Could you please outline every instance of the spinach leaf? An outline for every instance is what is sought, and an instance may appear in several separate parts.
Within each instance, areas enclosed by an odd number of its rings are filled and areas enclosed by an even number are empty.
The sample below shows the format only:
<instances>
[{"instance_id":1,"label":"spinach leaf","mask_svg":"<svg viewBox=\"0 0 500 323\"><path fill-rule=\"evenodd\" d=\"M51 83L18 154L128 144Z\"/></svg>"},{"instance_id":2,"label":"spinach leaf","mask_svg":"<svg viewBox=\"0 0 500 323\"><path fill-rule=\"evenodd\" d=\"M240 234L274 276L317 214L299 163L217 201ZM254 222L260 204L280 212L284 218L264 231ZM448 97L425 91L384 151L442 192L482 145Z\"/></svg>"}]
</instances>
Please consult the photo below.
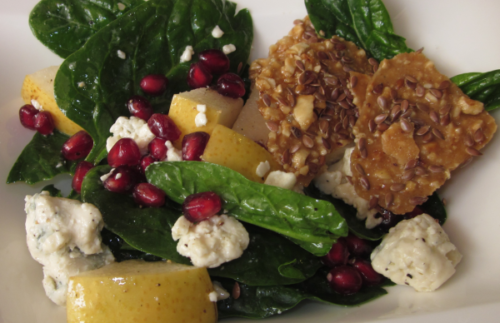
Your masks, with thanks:
<instances>
[{"instance_id":1,"label":"spinach leaf","mask_svg":"<svg viewBox=\"0 0 500 323\"><path fill-rule=\"evenodd\" d=\"M359 47L363 48L372 56L378 60L388 59L400 53L413 51L407 47L404 38L395 34L390 17L382 1L380 0L306 0L305 2L308 13L313 24L317 32L323 31L328 38L334 35L337 35L355 43Z\"/></svg>"},{"instance_id":2,"label":"spinach leaf","mask_svg":"<svg viewBox=\"0 0 500 323\"><path fill-rule=\"evenodd\" d=\"M330 195L323 193L313 184L304 189L304 193L309 196L318 199L327 201L333 204L336 209L340 214L346 220L349 230L361 238L374 241L379 240L387 233L387 230L379 226L372 229L367 229L365 225L365 221L357 218L357 210L352 206L346 203L342 199L337 199ZM439 220L441 226L444 224L447 218L447 214L443 203L436 191L425 203L419 206L424 212Z\"/></svg>"},{"instance_id":3,"label":"spinach leaf","mask_svg":"<svg viewBox=\"0 0 500 323\"><path fill-rule=\"evenodd\" d=\"M332 243L327 243L321 242L317 243L311 242L306 242L296 239L289 237L285 237L288 239L298 245L305 250L318 257L321 257L327 254L330 250L332 246Z\"/></svg>"},{"instance_id":4,"label":"spinach leaf","mask_svg":"<svg viewBox=\"0 0 500 323\"><path fill-rule=\"evenodd\" d=\"M41 0L33 9L30 14L29 21L30 27L34 35L47 47L61 57L65 58L82 47L89 38L102 28L136 6L144 2L141 0Z\"/></svg>"},{"instance_id":5,"label":"spinach leaf","mask_svg":"<svg viewBox=\"0 0 500 323\"><path fill-rule=\"evenodd\" d=\"M250 244L241 257L230 262L223 264L217 268L209 269L210 276L230 278L251 286L262 286L285 285L295 284L313 276L322 265L320 260L278 234L250 225L245 225L250 237Z\"/></svg>"},{"instance_id":6,"label":"spinach leaf","mask_svg":"<svg viewBox=\"0 0 500 323\"><path fill-rule=\"evenodd\" d=\"M52 184L51 184L44 187L43 187L41 191L45 191L49 192L50 196L53 197L63 197L61 191L58 189Z\"/></svg>"},{"instance_id":7,"label":"spinach leaf","mask_svg":"<svg viewBox=\"0 0 500 323\"><path fill-rule=\"evenodd\" d=\"M218 194L224 202L223 208L239 220L262 227L301 241L317 243L321 242L334 243L338 237L347 235L348 231L344 220L330 203L310 198L292 191L268 185L252 182L240 174L228 168L211 163L189 162L161 162L150 165L146 171L146 176L151 183L165 191L175 202L182 203L187 196L196 193L207 191L212 191Z\"/></svg>"},{"instance_id":8,"label":"spinach leaf","mask_svg":"<svg viewBox=\"0 0 500 323\"><path fill-rule=\"evenodd\" d=\"M177 243L172 239L171 233L171 229L180 214L167 208L140 208L131 196L111 192L105 189L99 177L110 172L110 166L97 166L90 170L85 177L82 186L81 194L83 202L90 203L96 206L100 211L107 229L119 236L128 244L137 250L177 262L190 265L190 261L177 253L176 248Z\"/></svg>"},{"instance_id":9,"label":"spinach leaf","mask_svg":"<svg viewBox=\"0 0 500 323\"><path fill-rule=\"evenodd\" d=\"M219 318L240 317L255 319L259 319L268 317L279 314L291 309L304 300L315 300L325 303L346 306L354 306L362 304L387 294L383 286L388 286L392 284L387 279L381 286L363 287L357 294L351 295L341 295L335 292L330 288L326 279L327 269L322 269L315 276L299 284L288 286L264 286L253 287L240 283L240 296L237 300L231 297L217 303L219 315ZM221 283L225 289L232 290L234 285L234 281L226 279L214 279Z\"/></svg>"},{"instance_id":10,"label":"spinach leaf","mask_svg":"<svg viewBox=\"0 0 500 323\"><path fill-rule=\"evenodd\" d=\"M473 99L483 102L486 111L491 111L500 107L500 70L495 70L484 73L467 73L458 75L451 78L454 83L460 87L463 92Z\"/></svg>"},{"instance_id":11,"label":"spinach leaf","mask_svg":"<svg viewBox=\"0 0 500 323\"><path fill-rule=\"evenodd\" d=\"M222 0L207 1L203 0L175 1L171 0L151 0L132 9L119 18L102 28L90 38L82 48L68 57L60 67L55 80L55 95L58 106L68 117L87 131L94 140L94 148L86 159L97 164L106 154L105 141L110 134L109 129L117 117L130 115L125 103L132 95L143 94L140 89L140 80L147 74L165 74L170 80L168 89L164 94L150 99L155 112L167 113L174 93L190 90L185 79L191 62L180 63L180 57L186 46L191 44L196 52L211 48L219 48L227 44L235 44L237 50L229 55L232 71L236 71L239 64L247 61L253 38L253 27L251 17L247 10L242 10L235 15L236 4ZM211 31L217 24L226 32L220 39L212 38Z\"/></svg>"},{"instance_id":12,"label":"spinach leaf","mask_svg":"<svg viewBox=\"0 0 500 323\"><path fill-rule=\"evenodd\" d=\"M64 159L61 153L61 149L64 143L70 137L55 130L52 135L44 136L37 132L31 141L23 150L9 172L6 183L12 183L22 181L28 184L33 184L50 179L60 174L68 174L73 172L77 161L68 161Z\"/></svg>"}]
</instances>

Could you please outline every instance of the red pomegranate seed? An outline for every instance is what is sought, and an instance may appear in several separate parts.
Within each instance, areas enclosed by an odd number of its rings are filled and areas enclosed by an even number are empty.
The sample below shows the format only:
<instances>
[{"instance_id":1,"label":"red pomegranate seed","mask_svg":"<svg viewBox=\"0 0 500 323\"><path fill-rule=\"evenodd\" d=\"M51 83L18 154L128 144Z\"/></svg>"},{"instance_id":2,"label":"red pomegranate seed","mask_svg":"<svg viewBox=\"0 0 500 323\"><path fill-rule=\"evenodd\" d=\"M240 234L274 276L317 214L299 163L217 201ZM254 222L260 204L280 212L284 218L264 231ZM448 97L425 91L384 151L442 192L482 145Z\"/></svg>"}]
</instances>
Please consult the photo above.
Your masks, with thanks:
<instances>
[{"instance_id":1,"label":"red pomegranate seed","mask_svg":"<svg viewBox=\"0 0 500 323\"><path fill-rule=\"evenodd\" d=\"M149 143L148 148L151 155L152 156L157 160L164 160L166 157L167 151L168 149L165 144L166 140L167 139L157 138L159 137L155 138Z\"/></svg>"},{"instance_id":2,"label":"red pomegranate seed","mask_svg":"<svg viewBox=\"0 0 500 323\"><path fill-rule=\"evenodd\" d=\"M361 275L357 269L353 267L346 265L342 265L332 269L327 275L327 279L329 283L331 288L338 293L345 295L349 295L357 293L361 289L363 281Z\"/></svg>"},{"instance_id":3,"label":"red pomegranate seed","mask_svg":"<svg viewBox=\"0 0 500 323\"><path fill-rule=\"evenodd\" d=\"M172 119L166 115L158 113L152 115L148 121L148 125L152 133L157 137L167 140L173 141L177 140L180 136L181 132L176 125Z\"/></svg>"},{"instance_id":4,"label":"red pomegranate seed","mask_svg":"<svg viewBox=\"0 0 500 323\"><path fill-rule=\"evenodd\" d=\"M359 271L362 277L364 284L368 286L379 285L382 280L382 275L381 275L375 271L371 265L371 263L365 260L359 259L353 259L352 261L352 265Z\"/></svg>"},{"instance_id":5,"label":"red pomegranate seed","mask_svg":"<svg viewBox=\"0 0 500 323\"><path fill-rule=\"evenodd\" d=\"M86 157L90 152L93 146L93 140L89 134L82 130L78 132L71 137L63 144L61 152L64 158L68 160L75 160Z\"/></svg>"},{"instance_id":6,"label":"red pomegranate seed","mask_svg":"<svg viewBox=\"0 0 500 323\"><path fill-rule=\"evenodd\" d=\"M219 77L217 84L217 91L221 94L233 98L239 98L245 96L245 85L243 80L237 75L233 73L226 73Z\"/></svg>"},{"instance_id":7,"label":"red pomegranate seed","mask_svg":"<svg viewBox=\"0 0 500 323\"><path fill-rule=\"evenodd\" d=\"M333 244L331 250L322 259L324 263L328 266L332 268L339 265L346 265L349 255L349 253L346 242L343 238L339 238L335 244Z\"/></svg>"},{"instance_id":8,"label":"red pomegranate seed","mask_svg":"<svg viewBox=\"0 0 500 323\"><path fill-rule=\"evenodd\" d=\"M182 143L182 156L183 160L196 161L201 161L201 158L200 158L204 151L210 136L207 132L195 132L184 136Z\"/></svg>"},{"instance_id":9,"label":"red pomegranate seed","mask_svg":"<svg viewBox=\"0 0 500 323\"><path fill-rule=\"evenodd\" d=\"M136 170L128 166L123 165L119 166L113 170L111 175L104 181L104 187L108 190L112 192L119 193L130 193L138 181L138 175Z\"/></svg>"},{"instance_id":10,"label":"red pomegranate seed","mask_svg":"<svg viewBox=\"0 0 500 323\"><path fill-rule=\"evenodd\" d=\"M72 188L78 193L80 193L83 180L85 176L90 169L94 167L95 166L91 163L86 161L81 161L76 167L75 174L72 181Z\"/></svg>"},{"instance_id":11,"label":"red pomegranate seed","mask_svg":"<svg viewBox=\"0 0 500 323\"><path fill-rule=\"evenodd\" d=\"M35 117L39 112L34 106L27 104L20 108L19 112L19 116L21 124L26 128L33 130L37 130L35 128Z\"/></svg>"},{"instance_id":12,"label":"red pomegranate seed","mask_svg":"<svg viewBox=\"0 0 500 323\"><path fill-rule=\"evenodd\" d=\"M140 169L142 173L145 173L147 167L151 164L157 161L154 157L150 155L143 156L140 162Z\"/></svg>"},{"instance_id":13,"label":"red pomegranate seed","mask_svg":"<svg viewBox=\"0 0 500 323\"><path fill-rule=\"evenodd\" d=\"M226 54L224 54L221 50L215 49L211 49L203 51L199 55L200 63L205 67L208 72L214 74L222 74L228 72L230 67L230 61Z\"/></svg>"},{"instance_id":14,"label":"red pomegranate seed","mask_svg":"<svg viewBox=\"0 0 500 323\"><path fill-rule=\"evenodd\" d=\"M187 80L189 87L193 89L209 86L212 81L212 74L199 62L192 64L188 73Z\"/></svg>"},{"instance_id":15,"label":"red pomegranate seed","mask_svg":"<svg viewBox=\"0 0 500 323\"><path fill-rule=\"evenodd\" d=\"M221 199L216 193L212 192L201 192L203 193L192 194L186 198L183 204L183 213L187 220L194 223L202 221L210 218L218 213L221 209Z\"/></svg>"},{"instance_id":16,"label":"red pomegranate seed","mask_svg":"<svg viewBox=\"0 0 500 323\"><path fill-rule=\"evenodd\" d=\"M380 224L380 228L384 230L387 230L394 226L398 223L404 219L404 216L399 214L395 214L385 209L380 208L379 213L375 215L377 216L375 217L382 217L382 221Z\"/></svg>"},{"instance_id":17,"label":"red pomegranate seed","mask_svg":"<svg viewBox=\"0 0 500 323\"><path fill-rule=\"evenodd\" d=\"M141 154L139 149L135 141L129 138L122 138L112 147L108 154L107 159L109 165L114 168L124 165L130 166L134 166L139 164L141 158Z\"/></svg>"},{"instance_id":18,"label":"red pomegranate seed","mask_svg":"<svg viewBox=\"0 0 500 323\"><path fill-rule=\"evenodd\" d=\"M373 249L368 243L367 241L362 239L351 233L345 239L350 254L356 257L368 257L371 253Z\"/></svg>"},{"instance_id":19,"label":"red pomegranate seed","mask_svg":"<svg viewBox=\"0 0 500 323\"><path fill-rule=\"evenodd\" d=\"M168 84L168 79L166 76L159 74L152 74L146 76L141 80L140 85L141 89L147 94L154 96L157 96L163 94L167 88Z\"/></svg>"},{"instance_id":20,"label":"red pomegranate seed","mask_svg":"<svg viewBox=\"0 0 500 323\"><path fill-rule=\"evenodd\" d=\"M154 112L149 101L145 98L141 96L137 95L135 95L128 100L127 105L129 111L132 115L136 117L144 120L147 121L151 116Z\"/></svg>"},{"instance_id":21,"label":"red pomegranate seed","mask_svg":"<svg viewBox=\"0 0 500 323\"><path fill-rule=\"evenodd\" d=\"M165 203L165 193L160 189L151 184L147 183L141 183L136 185L133 192L133 196L136 203L143 206L152 207L162 207Z\"/></svg>"},{"instance_id":22,"label":"red pomegranate seed","mask_svg":"<svg viewBox=\"0 0 500 323\"><path fill-rule=\"evenodd\" d=\"M34 126L37 131L43 135L47 135L52 134L55 126L52 117L50 113L46 111L40 111L34 118Z\"/></svg>"}]
</instances>

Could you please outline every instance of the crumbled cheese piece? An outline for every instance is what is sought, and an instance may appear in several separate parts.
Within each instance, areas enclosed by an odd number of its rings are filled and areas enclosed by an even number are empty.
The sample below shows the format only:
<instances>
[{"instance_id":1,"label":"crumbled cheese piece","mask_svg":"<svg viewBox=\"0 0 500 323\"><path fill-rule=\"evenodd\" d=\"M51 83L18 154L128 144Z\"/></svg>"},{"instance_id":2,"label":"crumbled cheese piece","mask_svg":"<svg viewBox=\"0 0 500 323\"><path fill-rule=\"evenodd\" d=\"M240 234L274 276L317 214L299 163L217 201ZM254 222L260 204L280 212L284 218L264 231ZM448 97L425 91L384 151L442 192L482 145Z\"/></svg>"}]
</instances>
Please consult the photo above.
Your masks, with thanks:
<instances>
[{"instance_id":1,"label":"crumbled cheese piece","mask_svg":"<svg viewBox=\"0 0 500 323\"><path fill-rule=\"evenodd\" d=\"M412 219L405 220L390 229L380 245L375 248L371 255L373 269L379 273L387 277L396 283L410 285L418 291L433 291L439 287L455 273L455 267L460 261L462 256L450 241L448 236L434 218L426 214L422 214Z\"/></svg>"},{"instance_id":2,"label":"crumbled cheese piece","mask_svg":"<svg viewBox=\"0 0 500 323\"><path fill-rule=\"evenodd\" d=\"M148 145L155 137L144 120L133 116L129 118L121 116L117 119L115 123L111 126L110 131L113 135L107 139L106 146L108 153L116 142L123 138L130 138L134 140L138 146L142 155L147 154L148 150Z\"/></svg>"},{"instance_id":3,"label":"crumbled cheese piece","mask_svg":"<svg viewBox=\"0 0 500 323\"><path fill-rule=\"evenodd\" d=\"M101 243L100 232L104 225L101 214L95 206L75 200L50 196L48 192L44 192L30 196L26 196L25 202L27 242L30 253L34 259L43 265L44 278L42 282L47 295L56 304L64 306L66 301L67 285L70 277L83 272L99 268L114 261L114 257L108 247Z\"/></svg>"},{"instance_id":4,"label":"crumbled cheese piece","mask_svg":"<svg viewBox=\"0 0 500 323\"><path fill-rule=\"evenodd\" d=\"M211 302L217 302L217 292L215 291L213 291L209 293L209 298Z\"/></svg>"},{"instance_id":5,"label":"crumbled cheese piece","mask_svg":"<svg viewBox=\"0 0 500 323\"><path fill-rule=\"evenodd\" d=\"M194 53L193 47L188 45L185 49L183 53L180 58L180 61L181 63L191 61L192 57L192 56Z\"/></svg>"},{"instance_id":6,"label":"crumbled cheese piece","mask_svg":"<svg viewBox=\"0 0 500 323\"><path fill-rule=\"evenodd\" d=\"M199 267L207 267L212 268L217 267L223 263L239 258L248 246L249 242L249 235L241 223L234 218L223 214L219 216L217 215L207 220L195 224L189 221L183 216L178 219L172 228L172 236L175 241L179 240L177 246L177 250L182 256L189 257L193 265Z\"/></svg>"},{"instance_id":7,"label":"crumbled cheese piece","mask_svg":"<svg viewBox=\"0 0 500 323\"><path fill-rule=\"evenodd\" d=\"M36 108L36 109L40 111L44 111L42 106L37 100L33 99L31 101L32 106Z\"/></svg>"},{"instance_id":8,"label":"crumbled cheese piece","mask_svg":"<svg viewBox=\"0 0 500 323\"><path fill-rule=\"evenodd\" d=\"M122 176L121 172L120 174L119 172L117 175L116 173L115 179L117 180L121 178Z\"/></svg>"},{"instance_id":9,"label":"crumbled cheese piece","mask_svg":"<svg viewBox=\"0 0 500 323\"><path fill-rule=\"evenodd\" d=\"M256 175L260 177L264 177L270 170L271 168L270 164L267 160L264 162L260 162L256 169Z\"/></svg>"},{"instance_id":10,"label":"crumbled cheese piece","mask_svg":"<svg viewBox=\"0 0 500 323\"><path fill-rule=\"evenodd\" d=\"M220 38L222 37L224 33L217 24L212 31L212 33L211 33L214 38Z\"/></svg>"},{"instance_id":11,"label":"crumbled cheese piece","mask_svg":"<svg viewBox=\"0 0 500 323\"><path fill-rule=\"evenodd\" d=\"M275 186L290 190L294 188L295 185L297 180L295 174L291 173L289 173L277 170L278 171L274 171L270 172L266 179L264 184Z\"/></svg>"},{"instance_id":12,"label":"crumbled cheese piece","mask_svg":"<svg viewBox=\"0 0 500 323\"><path fill-rule=\"evenodd\" d=\"M103 182L107 180L107 178L109 178L112 174L115 169L113 167L110 172L101 176L100 179Z\"/></svg>"},{"instance_id":13,"label":"crumbled cheese piece","mask_svg":"<svg viewBox=\"0 0 500 323\"><path fill-rule=\"evenodd\" d=\"M125 52L121 51L122 50L117 50L117 56L121 59L126 59L127 56L126 56Z\"/></svg>"},{"instance_id":14,"label":"crumbled cheese piece","mask_svg":"<svg viewBox=\"0 0 500 323\"><path fill-rule=\"evenodd\" d=\"M354 206L357 210L357 218L362 220L366 218L365 226L370 229L378 225L382 220L382 218L375 218L377 211L369 208L369 202L362 198L357 194L353 185L348 181L347 176L352 176L352 173L350 163L351 154L354 148L348 148L345 152L344 157L338 162L330 166L328 170L315 179L315 184L323 193L332 195L333 197L341 199L348 204Z\"/></svg>"},{"instance_id":15,"label":"crumbled cheese piece","mask_svg":"<svg viewBox=\"0 0 500 323\"><path fill-rule=\"evenodd\" d=\"M86 83L85 85L85 82L79 82L78 85L78 87L82 88L85 87Z\"/></svg>"},{"instance_id":16,"label":"crumbled cheese piece","mask_svg":"<svg viewBox=\"0 0 500 323\"><path fill-rule=\"evenodd\" d=\"M217 301L223 300L228 298L230 297L230 293L225 289L222 287L221 283L217 282L218 281L213 281L214 292L218 293L217 294Z\"/></svg>"},{"instance_id":17,"label":"crumbled cheese piece","mask_svg":"<svg viewBox=\"0 0 500 323\"><path fill-rule=\"evenodd\" d=\"M167 148L167 155L165 161L182 161L182 152L174 147L171 141L167 140L165 143L165 144Z\"/></svg>"},{"instance_id":18,"label":"crumbled cheese piece","mask_svg":"<svg viewBox=\"0 0 500 323\"><path fill-rule=\"evenodd\" d=\"M208 121L205 113L206 111L206 105L197 105L198 114L195 117L195 123L196 127L201 127L206 125Z\"/></svg>"},{"instance_id":19,"label":"crumbled cheese piece","mask_svg":"<svg viewBox=\"0 0 500 323\"><path fill-rule=\"evenodd\" d=\"M117 5L119 10L122 11L127 7L122 3L118 3Z\"/></svg>"},{"instance_id":20,"label":"crumbled cheese piece","mask_svg":"<svg viewBox=\"0 0 500 323\"><path fill-rule=\"evenodd\" d=\"M235 51L236 51L236 49L235 45L231 44L229 44L224 46L223 45L222 51L227 55Z\"/></svg>"}]
</instances>

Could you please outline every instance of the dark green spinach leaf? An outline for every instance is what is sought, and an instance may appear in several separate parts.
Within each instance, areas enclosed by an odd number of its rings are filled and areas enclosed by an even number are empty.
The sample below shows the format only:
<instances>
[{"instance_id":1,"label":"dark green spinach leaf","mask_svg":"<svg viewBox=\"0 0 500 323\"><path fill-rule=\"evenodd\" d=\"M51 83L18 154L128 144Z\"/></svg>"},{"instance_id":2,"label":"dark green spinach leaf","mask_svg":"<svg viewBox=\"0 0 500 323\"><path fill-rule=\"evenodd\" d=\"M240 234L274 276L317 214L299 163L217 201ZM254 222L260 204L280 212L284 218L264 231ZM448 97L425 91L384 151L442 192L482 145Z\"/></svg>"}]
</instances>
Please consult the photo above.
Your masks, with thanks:
<instances>
[{"instance_id":1,"label":"dark green spinach leaf","mask_svg":"<svg viewBox=\"0 0 500 323\"><path fill-rule=\"evenodd\" d=\"M460 87L463 92L473 99L483 102L486 111L491 111L500 107L500 70L495 70L484 73L467 73L458 75L451 78L454 83Z\"/></svg>"},{"instance_id":2,"label":"dark green spinach leaf","mask_svg":"<svg viewBox=\"0 0 500 323\"><path fill-rule=\"evenodd\" d=\"M142 93L139 84L141 79L147 74L165 74L170 80L168 89L164 94L150 99L155 111L164 113L168 112L172 95L189 89L186 80L187 72L191 63L196 61L180 63L181 55L187 45L192 45L196 53L211 48L219 48L227 44L235 44L237 50L229 55L232 71L237 71L238 65L247 61L253 38L253 27L251 17L247 10L242 10L235 15L236 4L223 0L206 1L202 0L177 1L171 0L151 0L132 9L119 18L102 28L90 38L82 48L69 56L61 66L55 78L55 95L58 106L70 119L84 128L94 139L94 147L87 160L96 163L106 156L105 141L110 134L109 129L118 116L129 116L126 101L133 95ZM217 24L226 32L220 39L212 38L211 31Z\"/></svg>"},{"instance_id":3,"label":"dark green spinach leaf","mask_svg":"<svg viewBox=\"0 0 500 323\"><path fill-rule=\"evenodd\" d=\"M102 28L136 6L144 2L141 0L42 0L31 10L29 21L32 32L44 45L61 57L65 58L82 47L89 38Z\"/></svg>"},{"instance_id":4,"label":"dark green spinach leaf","mask_svg":"<svg viewBox=\"0 0 500 323\"><path fill-rule=\"evenodd\" d=\"M44 187L43 187L41 191L45 191L49 192L50 196L53 197L63 197L61 191L58 189L52 184L51 184Z\"/></svg>"},{"instance_id":5,"label":"dark green spinach leaf","mask_svg":"<svg viewBox=\"0 0 500 323\"><path fill-rule=\"evenodd\" d=\"M50 179L60 174L70 174L74 171L73 168L77 162L75 161L68 161L64 159L61 153L61 149L64 143L70 137L55 130L52 135L44 136L37 132L34 136L30 143L27 144L12 167L7 178L7 183L12 183L22 181L28 184L33 184Z\"/></svg>"},{"instance_id":6,"label":"dark green spinach leaf","mask_svg":"<svg viewBox=\"0 0 500 323\"><path fill-rule=\"evenodd\" d=\"M347 226L344 220L330 203L310 198L292 191L250 181L240 174L228 168L211 163L189 162L163 162L150 165L146 171L146 175L150 183L162 189L177 203L182 203L187 196L196 193L207 191L216 192L224 202L223 208L239 220L262 227L301 241L313 243L334 243L338 237L347 235Z\"/></svg>"}]
</instances>

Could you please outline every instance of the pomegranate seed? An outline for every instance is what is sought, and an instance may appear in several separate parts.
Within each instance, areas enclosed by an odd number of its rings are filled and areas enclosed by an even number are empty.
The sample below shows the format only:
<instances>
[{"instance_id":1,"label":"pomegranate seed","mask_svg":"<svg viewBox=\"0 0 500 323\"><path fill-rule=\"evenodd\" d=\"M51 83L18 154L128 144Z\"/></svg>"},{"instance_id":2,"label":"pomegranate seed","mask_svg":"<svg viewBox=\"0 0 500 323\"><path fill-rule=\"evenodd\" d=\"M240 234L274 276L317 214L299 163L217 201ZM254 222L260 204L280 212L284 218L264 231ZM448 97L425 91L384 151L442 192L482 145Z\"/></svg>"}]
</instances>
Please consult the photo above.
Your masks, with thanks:
<instances>
[{"instance_id":1,"label":"pomegranate seed","mask_svg":"<svg viewBox=\"0 0 500 323\"><path fill-rule=\"evenodd\" d=\"M371 286L380 284L382 280L382 275L381 275L375 271L371 265L371 263L365 260L359 259L353 259L352 264L360 273L362 277L364 284L368 286Z\"/></svg>"},{"instance_id":2,"label":"pomegranate seed","mask_svg":"<svg viewBox=\"0 0 500 323\"><path fill-rule=\"evenodd\" d=\"M201 161L201 158L200 158L204 151L210 136L207 132L195 132L184 136L182 143L182 156L183 160L196 161Z\"/></svg>"},{"instance_id":3,"label":"pomegranate seed","mask_svg":"<svg viewBox=\"0 0 500 323\"><path fill-rule=\"evenodd\" d=\"M151 207L162 207L165 203L165 193L160 189L151 184L147 183L141 183L134 187L133 196L137 204L144 206Z\"/></svg>"},{"instance_id":4,"label":"pomegranate seed","mask_svg":"<svg viewBox=\"0 0 500 323\"><path fill-rule=\"evenodd\" d=\"M160 95L166 91L168 84L168 78L163 75L159 74L152 74L146 76L141 80L140 85L141 89L147 94L154 96L156 96Z\"/></svg>"},{"instance_id":5,"label":"pomegranate seed","mask_svg":"<svg viewBox=\"0 0 500 323\"><path fill-rule=\"evenodd\" d=\"M147 121L151 116L154 112L149 101L145 98L141 96L137 95L135 95L128 100L127 105L129 111L132 115L136 117L144 120Z\"/></svg>"},{"instance_id":6,"label":"pomegranate seed","mask_svg":"<svg viewBox=\"0 0 500 323\"><path fill-rule=\"evenodd\" d=\"M192 194L186 198L183 204L183 213L187 220L194 223L202 221L210 218L218 213L221 209L221 199L216 193L212 192L201 192L203 193Z\"/></svg>"},{"instance_id":7,"label":"pomegranate seed","mask_svg":"<svg viewBox=\"0 0 500 323\"><path fill-rule=\"evenodd\" d=\"M93 146L93 141L90 135L83 130L78 132L71 137L63 144L61 152L64 158L68 160L75 160L86 157L90 152Z\"/></svg>"},{"instance_id":8,"label":"pomegranate seed","mask_svg":"<svg viewBox=\"0 0 500 323\"><path fill-rule=\"evenodd\" d=\"M420 207L416 206L413 211L410 212L405 214L404 217L406 219L410 219L415 217L419 215L424 213L424 212Z\"/></svg>"},{"instance_id":9,"label":"pomegranate seed","mask_svg":"<svg viewBox=\"0 0 500 323\"><path fill-rule=\"evenodd\" d=\"M75 172L72 182L72 188L78 193L80 193L83 180L88 171L94 167L95 166L91 163L86 161L83 161L77 164Z\"/></svg>"},{"instance_id":10,"label":"pomegranate seed","mask_svg":"<svg viewBox=\"0 0 500 323\"><path fill-rule=\"evenodd\" d=\"M141 157L139 149L135 141L129 138L122 138L112 147L108 154L107 160L109 165L114 168L124 165L130 166L134 166L139 164Z\"/></svg>"},{"instance_id":11,"label":"pomegranate seed","mask_svg":"<svg viewBox=\"0 0 500 323\"><path fill-rule=\"evenodd\" d=\"M180 136L181 132L176 125L172 119L166 115L158 113L152 115L148 121L148 125L152 133L157 137L167 140L173 141L177 140Z\"/></svg>"},{"instance_id":12,"label":"pomegranate seed","mask_svg":"<svg viewBox=\"0 0 500 323\"><path fill-rule=\"evenodd\" d=\"M193 89L209 86L212 81L212 74L199 62L192 64L188 73L187 80L189 87Z\"/></svg>"},{"instance_id":13,"label":"pomegranate seed","mask_svg":"<svg viewBox=\"0 0 500 323\"><path fill-rule=\"evenodd\" d=\"M37 130L35 128L35 120L34 122L35 117L39 112L34 106L27 104L20 108L19 112L19 116L21 124L26 128L33 130Z\"/></svg>"},{"instance_id":14,"label":"pomegranate seed","mask_svg":"<svg viewBox=\"0 0 500 323\"><path fill-rule=\"evenodd\" d=\"M47 135L52 134L55 126L52 117L50 113L46 111L40 111L34 118L34 126L37 131L43 135Z\"/></svg>"},{"instance_id":15,"label":"pomegranate seed","mask_svg":"<svg viewBox=\"0 0 500 323\"><path fill-rule=\"evenodd\" d=\"M152 156L157 160L164 160L166 157L167 151L168 149L165 144L166 140L167 139L157 138L159 137L155 138L149 143L148 148L151 155Z\"/></svg>"},{"instance_id":16,"label":"pomegranate seed","mask_svg":"<svg viewBox=\"0 0 500 323\"><path fill-rule=\"evenodd\" d=\"M230 67L230 61L226 54L224 54L221 50L215 49L210 49L202 52L199 55L200 62L207 71L213 74L222 74L228 72Z\"/></svg>"},{"instance_id":17,"label":"pomegranate seed","mask_svg":"<svg viewBox=\"0 0 500 323\"><path fill-rule=\"evenodd\" d=\"M345 295L355 294L361 289L363 281L361 275L357 269L353 267L346 265L342 265L332 269L327 275L327 279L329 283L331 288L338 293Z\"/></svg>"},{"instance_id":18,"label":"pomegranate seed","mask_svg":"<svg viewBox=\"0 0 500 323\"><path fill-rule=\"evenodd\" d=\"M347 246L348 249L351 255L358 257L368 257L371 253L373 249L368 243L367 241L362 239L351 233L345 239Z\"/></svg>"},{"instance_id":19,"label":"pomegranate seed","mask_svg":"<svg viewBox=\"0 0 500 323\"><path fill-rule=\"evenodd\" d=\"M346 242L343 238L339 238L335 244L333 244L331 250L322 259L324 263L328 266L332 268L339 265L346 265L349 255L349 253Z\"/></svg>"},{"instance_id":20,"label":"pomegranate seed","mask_svg":"<svg viewBox=\"0 0 500 323\"><path fill-rule=\"evenodd\" d=\"M219 77L217 84L217 91L221 94L233 98L239 98L245 96L245 85L243 80L237 75L233 73L226 73Z\"/></svg>"},{"instance_id":21,"label":"pomegranate seed","mask_svg":"<svg viewBox=\"0 0 500 323\"><path fill-rule=\"evenodd\" d=\"M114 169L112 173L104 182L104 187L108 190L112 192L119 193L128 193L132 191L138 180L138 175L135 169L128 166L122 165Z\"/></svg>"},{"instance_id":22,"label":"pomegranate seed","mask_svg":"<svg viewBox=\"0 0 500 323\"><path fill-rule=\"evenodd\" d=\"M376 216L377 217L382 217L383 219L381 223L380 222L380 227L385 230L387 230L394 226L398 223L403 220L403 215L395 214L385 209L381 208Z\"/></svg>"},{"instance_id":23,"label":"pomegranate seed","mask_svg":"<svg viewBox=\"0 0 500 323\"><path fill-rule=\"evenodd\" d=\"M150 155L143 156L140 162L140 169L142 173L145 173L147 167L151 164L157 161L154 157Z\"/></svg>"}]
</instances>

